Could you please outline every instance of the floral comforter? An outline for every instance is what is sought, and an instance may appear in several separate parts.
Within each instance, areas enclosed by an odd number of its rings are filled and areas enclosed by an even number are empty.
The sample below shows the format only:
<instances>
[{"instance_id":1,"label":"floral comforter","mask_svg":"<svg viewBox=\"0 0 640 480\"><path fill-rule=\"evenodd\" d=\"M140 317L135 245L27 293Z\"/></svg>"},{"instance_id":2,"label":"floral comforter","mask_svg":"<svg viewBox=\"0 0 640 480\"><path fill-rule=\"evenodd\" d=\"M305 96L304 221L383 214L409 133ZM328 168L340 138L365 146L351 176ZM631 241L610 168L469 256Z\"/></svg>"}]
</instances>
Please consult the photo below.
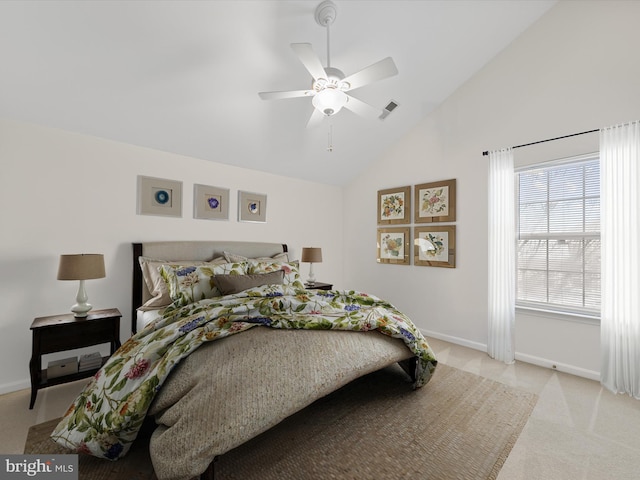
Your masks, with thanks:
<instances>
[{"instance_id":1,"label":"floral comforter","mask_svg":"<svg viewBox=\"0 0 640 480\"><path fill-rule=\"evenodd\" d=\"M378 330L382 334L401 339L416 357L415 388L421 387L429 381L438 362L423 336L411 320L388 303L374 296L352 291L306 291L283 285L271 285L253 288L240 293L201 301L168 311L163 316L129 339L96 374L68 410L51 435L56 442L75 451L113 460L125 455L136 437L154 397L175 365L205 342L212 341L235 334L259 325L285 329L329 329L360 331Z\"/></svg>"}]
</instances>

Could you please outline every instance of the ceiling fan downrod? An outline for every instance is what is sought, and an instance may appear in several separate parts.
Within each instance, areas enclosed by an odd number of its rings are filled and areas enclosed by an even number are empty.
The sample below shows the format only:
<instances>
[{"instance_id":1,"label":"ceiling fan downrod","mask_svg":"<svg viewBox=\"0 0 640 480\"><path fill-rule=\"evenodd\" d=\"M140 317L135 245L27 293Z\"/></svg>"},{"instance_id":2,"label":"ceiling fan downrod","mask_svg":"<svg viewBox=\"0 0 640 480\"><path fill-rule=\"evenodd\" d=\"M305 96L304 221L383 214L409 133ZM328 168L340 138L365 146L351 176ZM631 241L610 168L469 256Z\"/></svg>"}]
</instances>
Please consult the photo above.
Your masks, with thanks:
<instances>
[{"instance_id":1,"label":"ceiling fan downrod","mask_svg":"<svg viewBox=\"0 0 640 480\"><path fill-rule=\"evenodd\" d=\"M336 18L337 14L337 6L330 0L325 0L317 6L315 13L315 19L318 24L326 28L327 36L327 68L331 68L330 53L330 25L332 25Z\"/></svg>"}]
</instances>

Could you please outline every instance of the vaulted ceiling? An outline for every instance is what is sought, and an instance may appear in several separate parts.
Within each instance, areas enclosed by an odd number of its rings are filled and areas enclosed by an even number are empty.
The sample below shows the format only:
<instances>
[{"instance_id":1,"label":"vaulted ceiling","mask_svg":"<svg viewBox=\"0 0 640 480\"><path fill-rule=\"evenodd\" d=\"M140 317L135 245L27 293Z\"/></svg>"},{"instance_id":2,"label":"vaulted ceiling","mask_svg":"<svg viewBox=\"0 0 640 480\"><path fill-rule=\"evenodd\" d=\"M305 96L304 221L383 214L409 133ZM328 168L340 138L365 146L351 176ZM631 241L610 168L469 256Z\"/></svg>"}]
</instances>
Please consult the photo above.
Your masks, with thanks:
<instances>
[{"instance_id":1,"label":"vaulted ceiling","mask_svg":"<svg viewBox=\"0 0 640 480\"><path fill-rule=\"evenodd\" d=\"M313 18L319 1L218 0L210 1L89 1L16 1L0 1L0 117L40 124L202 159L341 186L349 182L555 4L555 0L472 0L468 1L334 0L338 14L330 30L331 65L349 75L388 56L394 58L399 74L353 91L355 97L381 109L392 100L399 105L385 120L363 118L345 109L312 128L305 127L313 109L309 97L264 102L257 94L262 91L309 89L312 78L290 47L291 43L310 43L326 67L327 33Z\"/></svg>"}]
</instances>

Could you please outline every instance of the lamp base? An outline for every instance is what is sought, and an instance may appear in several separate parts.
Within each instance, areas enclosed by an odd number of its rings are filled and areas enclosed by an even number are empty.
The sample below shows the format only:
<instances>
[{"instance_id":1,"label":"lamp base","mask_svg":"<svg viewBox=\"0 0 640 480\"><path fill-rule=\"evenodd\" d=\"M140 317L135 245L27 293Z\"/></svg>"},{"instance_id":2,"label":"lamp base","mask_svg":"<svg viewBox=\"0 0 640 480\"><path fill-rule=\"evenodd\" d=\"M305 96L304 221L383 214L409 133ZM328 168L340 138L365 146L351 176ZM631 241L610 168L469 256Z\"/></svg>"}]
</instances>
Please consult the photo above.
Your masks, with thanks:
<instances>
[{"instance_id":1,"label":"lamp base","mask_svg":"<svg viewBox=\"0 0 640 480\"><path fill-rule=\"evenodd\" d=\"M315 275L313 271L313 264L314 263L310 262L309 275L307 279L307 284L312 287L315 285L316 279Z\"/></svg>"},{"instance_id":2,"label":"lamp base","mask_svg":"<svg viewBox=\"0 0 640 480\"><path fill-rule=\"evenodd\" d=\"M89 311L94 307L91 304L87 303L88 297L85 288L84 284L85 280L80 280L78 292L76 298L76 303L72 306L71 310L76 318L83 318L87 316Z\"/></svg>"},{"instance_id":3,"label":"lamp base","mask_svg":"<svg viewBox=\"0 0 640 480\"><path fill-rule=\"evenodd\" d=\"M73 312L75 317L78 318L83 318L88 316L88 312L94 307L92 305L87 303L82 303L84 304L74 304L71 308L71 312Z\"/></svg>"}]
</instances>

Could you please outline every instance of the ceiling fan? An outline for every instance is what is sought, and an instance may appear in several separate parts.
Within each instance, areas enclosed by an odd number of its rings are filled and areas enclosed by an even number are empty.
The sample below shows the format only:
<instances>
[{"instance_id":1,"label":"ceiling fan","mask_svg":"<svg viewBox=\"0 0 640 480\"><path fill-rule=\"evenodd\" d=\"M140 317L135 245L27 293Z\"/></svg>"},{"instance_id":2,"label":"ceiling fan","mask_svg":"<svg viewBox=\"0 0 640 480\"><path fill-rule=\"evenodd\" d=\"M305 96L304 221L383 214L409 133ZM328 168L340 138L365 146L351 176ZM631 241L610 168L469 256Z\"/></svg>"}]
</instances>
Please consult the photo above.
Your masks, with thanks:
<instances>
[{"instance_id":1,"label":"ceiling fan","mask_svg":"<svg viewBox=\"0 0 640 480\"><path fill-rule=\"evenodd\" d=\"M379 80L396 75L398 71L392 57L387 57L351 75L347 76L340 70L331 66L330 57L330 26L336 18L336 5L330 0L325 0L316 7L315 16L316 22L327 29L327 68L323 67L320 59L309 43L292 43L291 47L313 78L311 88L306 90L262 92L258 95L265 100L311 97L314 110L308 122L307 127L315 126L326 116L331 116L337 113L344 107L362 116L370 118L378 118L383 111L364 102L351 95L346 93Z\"/></svg>"}]
</instances>

